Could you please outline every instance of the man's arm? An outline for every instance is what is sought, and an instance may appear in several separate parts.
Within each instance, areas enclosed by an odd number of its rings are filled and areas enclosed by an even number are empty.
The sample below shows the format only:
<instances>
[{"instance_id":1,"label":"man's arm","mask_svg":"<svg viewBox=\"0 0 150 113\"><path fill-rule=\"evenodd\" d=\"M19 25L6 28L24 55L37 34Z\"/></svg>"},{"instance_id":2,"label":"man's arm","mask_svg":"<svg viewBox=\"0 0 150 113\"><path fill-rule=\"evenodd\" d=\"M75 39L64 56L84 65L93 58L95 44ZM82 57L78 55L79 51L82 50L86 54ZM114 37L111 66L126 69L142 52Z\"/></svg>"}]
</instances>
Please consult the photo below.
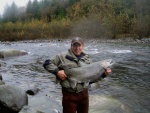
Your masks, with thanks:
<instances>
[{"instance_id":1,"label":"man's arm","mask_svg":"<svg viewBox=\"0 0 150 113\"><path fill-rule=\"evenodd\" d=\"M60 61L58 56L57 56L51 60L46 60L43 65L44 68L49 72L55 75L57 75L55 76L62 80L64 80L68 77L67 76L64 72L64 70L58 68L60 67L56 66L59 65Z\"/></svg>"}]
</instances>

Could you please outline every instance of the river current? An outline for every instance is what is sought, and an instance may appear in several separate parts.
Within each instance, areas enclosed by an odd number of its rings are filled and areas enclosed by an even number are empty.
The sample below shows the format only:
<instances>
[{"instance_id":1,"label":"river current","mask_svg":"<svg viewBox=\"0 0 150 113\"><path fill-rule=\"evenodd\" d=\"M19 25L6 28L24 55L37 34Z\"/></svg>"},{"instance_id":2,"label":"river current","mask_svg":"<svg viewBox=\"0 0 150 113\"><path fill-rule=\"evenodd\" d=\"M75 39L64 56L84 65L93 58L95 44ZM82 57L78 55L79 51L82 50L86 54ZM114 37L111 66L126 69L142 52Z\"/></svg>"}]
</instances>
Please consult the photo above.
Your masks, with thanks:
<instances>
[{"instance_id":1,"label":"river current","mask_svg":"<svg viewBox=\"0 0 150 113\"><path fill-rule=\"evenodd\" d=\"M89 112L92 113L150 113L150 53L150 44L136 43L104 43L96 41L87 41L85 44L85 50L90 56L94 63L95 62L101 60L108 59L112 59L115 63L112 69L112 74L108 77L101 81L97 84L97 88L89 91L90 99L90 107ZM41 42L14 42L0 43L0 50L7 49L14 49L27 51L28 55L21 56L17 57L13 57L4 59L0 59L2 63L0 69L0 73L3 77L3 81L7 84L23 87L26 85L36 85L40 90L37 96L48 96L57 102L56 107L61 112L61 89L60 85L55 83L55 76L47 72L42 66L44 61L51 58L55 55L61 52L65 52L70 46L70 41L45 41Z\"/></svg>"}]
</instances>

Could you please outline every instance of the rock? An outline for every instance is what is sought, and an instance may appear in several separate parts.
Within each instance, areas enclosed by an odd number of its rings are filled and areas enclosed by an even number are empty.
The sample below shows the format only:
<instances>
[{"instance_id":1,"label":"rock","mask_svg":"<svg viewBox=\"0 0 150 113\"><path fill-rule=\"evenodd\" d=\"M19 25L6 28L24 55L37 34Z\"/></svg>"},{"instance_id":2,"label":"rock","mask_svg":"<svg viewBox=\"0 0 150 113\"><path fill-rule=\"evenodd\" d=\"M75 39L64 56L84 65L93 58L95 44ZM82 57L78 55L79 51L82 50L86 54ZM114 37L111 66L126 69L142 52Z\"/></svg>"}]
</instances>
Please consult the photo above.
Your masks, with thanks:
<instances>
[{"instance_id":1,"label":"rock","mask_svg":"<svg viewBox=\"0 0 150 113\"><path fill-rule=\"evenodd\" d=\"M38 93L39 89L34 85L27 85L29 86L24 86L23 88L26 92L27 94L32 95L36 95Z\"/></svg>"},{"instance_id":2,"label":"rock","mask_svg":"<svg viewBox=\"0 0 150 113\"><path fill-rule=\"evenodd\" d=\"M2 67L6 67L6 65L7 65L4 61L0 60L0 69Z\"/></svg>"},{"instance_id":3,"label":"rock","mask_svg":"<svg viewBox=\"0 0 150 113\"><path fill-rule=\"evenodd\" d=\"M0 76L0 85L4 85L5 83L1 80L3 79L1 73Z\"/></svg>"},{"instance_id":4,"label":"rock","mask_svg":"<svg viewBox=\"0 0 150 113\"><path fill-rule=\"evenodd\" d=\"M29 106L24 106L23 109L18 113L45 113L34 109Z\"/></svg>"},{"instance_id":5,"label":"rock","mask_svg":"<svg viewBox=\"0 0 150 113\"><path fill-rule=\"evenodd\" d=\"M1 79L0 81L0 85L5 85L5 84Z\"/></svg>"},{"instance_id":6,"label":"rock","mask_svg":"<svg viewBox=\"0 0 150 113\"><path fill-rule=\"evenodd\" d=\"M0 73L0 80L2 80L2 75Z\"/></svg>"},{"instance_id":7,"label":"rock","mask_svg":"<svg viewBox=\"0 0 150 113\"><path fill-rule=\"evenodd\" d=\"M10 111L7 113L18 113L23 107L23 106L28 104L28 97L24 90L18 87L9 85L0 85L0 109L3 109L5 111Z\"/></svg>"},{"instance_id":8,"label":"rock","mask_svg":"<svg viewBox=\"0 0 150 113\"><path fill-rule=\"evenodd\" d=\"M11 57L20 56L28 54L27 52L20 50L1 50L0 53L0 58L4 58Z\"/></svg>"}]
</instances>

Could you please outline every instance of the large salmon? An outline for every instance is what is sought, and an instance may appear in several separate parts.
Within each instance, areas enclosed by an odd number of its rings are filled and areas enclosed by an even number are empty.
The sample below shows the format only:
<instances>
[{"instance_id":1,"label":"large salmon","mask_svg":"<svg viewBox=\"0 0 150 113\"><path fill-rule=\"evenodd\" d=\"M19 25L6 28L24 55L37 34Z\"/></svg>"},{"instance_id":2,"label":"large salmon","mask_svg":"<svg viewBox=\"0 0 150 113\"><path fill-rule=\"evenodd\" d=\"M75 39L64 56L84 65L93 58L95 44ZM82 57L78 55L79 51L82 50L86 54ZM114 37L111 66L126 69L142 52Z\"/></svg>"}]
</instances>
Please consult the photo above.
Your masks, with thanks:
<instances>
[{"instance_id":1,"label":"large salmon","mask_svg":"<svg viewBox=\"0 0 150 113\"><path fill-rule=\"evenodd\" d=\"M91 64L80 67L75 68L65 69L65 73L68 77L68 79L70 82L71 87L74 88L76 87L77 83L84 83L85 86L89 85L90 82L95 82L99 80L100 80L100 79L106 68L107 68L113 65L115 63L111 61L113 60L111 59L106 59L108 60L104 60L92 63Z\"/></svg>"}]
</instances>

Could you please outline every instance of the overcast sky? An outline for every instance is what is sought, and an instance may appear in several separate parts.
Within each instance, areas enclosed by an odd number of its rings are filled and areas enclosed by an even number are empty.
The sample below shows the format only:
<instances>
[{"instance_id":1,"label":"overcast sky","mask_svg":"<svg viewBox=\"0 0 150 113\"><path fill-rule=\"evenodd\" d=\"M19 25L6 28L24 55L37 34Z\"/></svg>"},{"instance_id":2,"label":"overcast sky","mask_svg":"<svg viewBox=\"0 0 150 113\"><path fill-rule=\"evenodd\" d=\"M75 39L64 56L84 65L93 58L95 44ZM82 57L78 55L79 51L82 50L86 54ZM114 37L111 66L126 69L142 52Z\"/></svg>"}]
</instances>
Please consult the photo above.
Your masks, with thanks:
<instances>
[{"instance_id":1,"label":"overcast sky","mask_svg":"<svg viewBox=\"0 0 150 113\"><path fill-rule=\"evenodd\" d=\"M2 0L0 2L1 2L0 5L0 14L3 14L4 8L6 5L6 4L11 5L13 1L15 2L15 3L18 7L22 6L26 6L29 0ZM34 0L30 0L32 1Z\"/></svg>"}]
</instances>

